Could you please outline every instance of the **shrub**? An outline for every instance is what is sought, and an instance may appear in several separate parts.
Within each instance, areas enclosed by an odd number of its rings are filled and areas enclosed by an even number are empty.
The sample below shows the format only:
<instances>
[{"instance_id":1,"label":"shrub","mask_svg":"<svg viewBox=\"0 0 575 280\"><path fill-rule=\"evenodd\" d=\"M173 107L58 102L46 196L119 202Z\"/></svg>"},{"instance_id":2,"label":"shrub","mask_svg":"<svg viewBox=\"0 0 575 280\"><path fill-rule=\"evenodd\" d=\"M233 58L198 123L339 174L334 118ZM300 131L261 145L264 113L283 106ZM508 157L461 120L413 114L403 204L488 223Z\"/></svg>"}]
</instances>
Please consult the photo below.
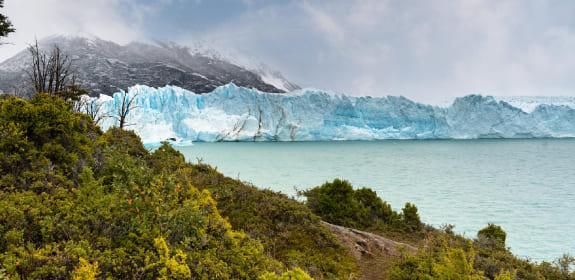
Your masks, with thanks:
<instances>
[{"instance_id":1,"label":"shrub","mask_svg":"<svg viewBox=\"0 0 575 280\"><path fill-rule=\"evenodd\" d=\"M404 226L408 229L412 231L415 231L421 229L423 225L420 220L420 218L418 214L418 210L416 206L411 204L412 203L407 202L402 210L402 219Z\"/></svg>"},{"instance_id":2,"label":"shrub","mask_svg":"<svg viewBox=\"0 0 575 280\"><path fill-rule=\"evenodd\" d=\"M390 205L383 201L377 195L375 191L365 188L354 190L351 184L345 180L336 179L332 182L327 182L321 186L304 191L298 193L306 197L306 205L316 214L326 221L333 224L365 230L379 232L392 230L398 230L410 232L416 232L421 230L423 226L418 215L416 206L407 202L401 215L391 209Z\"/></svg>"},{"instance_id":3,"label":"shrub","mask_svg":"<svg viewBox=\"0 0 575 280\"><path fill-rule=\"evenodd\" d=\"M153 152L149 157L148 161L150 165L154 170L158 172L161 170L165 172L172 172L176 170L180 167L183 167L186 161L184 156L178 151L173 148L169 142L162 142L162 145Z\"/></svg>"},{"instance_id":4,"label":"shrub","mask_svg":"<svg viewBox=\"0 0 575 280\"><path fill-rule=\"evenodd\" d=\"M307 199L307 206L316 214L326 221L330 223L352 227L357 227L364 217L369 216L367 213L367 208L362 208L360 204L354 198L355 191L349 182L345 180L335 179L332 183L327 182L321 186L302 192Z\"/></svg>"},{"instance_id":5,"label":"shrub","mask_svg":"<svg viewBox=\"0 0 575 280\"><path fill-rule=\"evenodd\" d=\"M501 247L505 247L506 235L506 233L500 226L489 223L488 226L478 231L478 234L477 234L479 238L484 238L488 241L494 242L497 246Z\"/></svg>"},{"instance_id":6,"label":"shrub","mask_svg":"<svg viewBox=\"0 0 575 280\"><path fill-rule=\"evenodd\" d=\"M292 271L285 272L280 276L279 276L274 273L268 273L261 276L260 276L259 280L313 280L312 278L299 268L296 268Z\"/></svg>"},{"instance_id":7,"label":"shrub","mask_svg":"<svg viewBox=\"0 0 575 280\"><path fill-rule=\"evenodd\" d=\"M25 101L16 97L0 100L0 177L0 188L6 190L33 190L37 192L49 192L56 186L66 187L77 186L77 177L82 171L82 166L91 163L92 143L87 135L88 131L97 131L89 119L84 115L71 112L68 104L59 98L45 94L38 94L29 101ZM53 184L44 184L44 180L50 180Z\"/></svg>"}]
</instances>

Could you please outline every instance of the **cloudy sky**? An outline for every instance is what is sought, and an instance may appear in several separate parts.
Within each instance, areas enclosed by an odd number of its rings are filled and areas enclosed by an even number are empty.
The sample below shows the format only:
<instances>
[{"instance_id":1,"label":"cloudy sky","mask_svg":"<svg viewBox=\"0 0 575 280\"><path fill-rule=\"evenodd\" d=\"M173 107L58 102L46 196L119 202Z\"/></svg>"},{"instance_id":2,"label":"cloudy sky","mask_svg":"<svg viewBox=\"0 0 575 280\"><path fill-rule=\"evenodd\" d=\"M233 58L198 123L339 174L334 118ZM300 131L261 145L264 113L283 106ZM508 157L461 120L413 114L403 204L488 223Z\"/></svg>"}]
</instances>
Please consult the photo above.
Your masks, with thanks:
<instances>
[{"instance_id":1,"label":"cloudy sky","mask_svg":"<svg viewBox=\"0 0 575 280\"><path fill-rule=\"evenodd\" d=\"M162 39L189 45L202 42L238 59L262 62L281 72L289 79L305 87L315 87L353 95L402 95L419 101L440 102L450 97L471 94L510 95L575 95L575 1L513 0L329 0L322 1L304 0L58 0L5 0L5 8L0 11L11 19L18 31L2 41L13 44L0 46L0 60L7 58L37 38L59 33L70 34L91 34L121 43L137 40Z\"/></svg>"}]
</instances>

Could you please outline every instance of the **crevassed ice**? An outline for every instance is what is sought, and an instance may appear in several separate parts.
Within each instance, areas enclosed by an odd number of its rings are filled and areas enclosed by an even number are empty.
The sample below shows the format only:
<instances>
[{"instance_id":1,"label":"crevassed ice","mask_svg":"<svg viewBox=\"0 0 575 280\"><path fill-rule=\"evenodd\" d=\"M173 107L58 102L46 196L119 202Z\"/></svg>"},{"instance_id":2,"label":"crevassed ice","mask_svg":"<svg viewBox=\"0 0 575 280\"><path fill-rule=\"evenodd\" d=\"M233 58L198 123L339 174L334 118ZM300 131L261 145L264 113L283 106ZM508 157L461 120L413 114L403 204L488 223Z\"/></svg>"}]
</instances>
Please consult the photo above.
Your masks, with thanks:
<instances>
[{"instance_id":1,"label":"crevassed ice","mask_svg":"<svg viewBox=\"0 0 575 280\"><path fill-rule=\"evenodd\" d=\"M133 108L128 112L127 128L133 130L148 144L171 139L185 143L192 141L312 141L347 140L408 139L451 139L508 138L575 137L575 108L567 106L541 103L527 112L504 101L488 96L473 95L457 98L450 107L439 107L417 103L403 97L354 97L313 89L304 89L285 94L266 93L229 84L206 94L198 94L173 86L168 86L158 89L140 85L129 88L128 92L118 92L112 97L102 97L96 100L102 105L101 115L114 116L121 106L124 96L132 100ZM100 124L104 130L119 123L116 118L107 117Z\"/></svg>"}]
</instances>

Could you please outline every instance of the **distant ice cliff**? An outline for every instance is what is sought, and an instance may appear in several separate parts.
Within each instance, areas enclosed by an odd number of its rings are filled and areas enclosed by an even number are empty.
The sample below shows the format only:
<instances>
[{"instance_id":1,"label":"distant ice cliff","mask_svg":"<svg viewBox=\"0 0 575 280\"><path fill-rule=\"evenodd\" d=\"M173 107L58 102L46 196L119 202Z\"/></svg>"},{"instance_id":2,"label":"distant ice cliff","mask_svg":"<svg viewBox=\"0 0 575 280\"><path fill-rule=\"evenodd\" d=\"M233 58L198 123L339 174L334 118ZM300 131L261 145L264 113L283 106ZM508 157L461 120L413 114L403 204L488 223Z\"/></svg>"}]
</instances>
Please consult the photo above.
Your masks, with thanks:
<instances>
[{"instance_id":1,"label":"distant ice cliff","mask_svg":"<svg viewBox=\"0 0 575 280\"><path fill-rule=\"evenodd\" d=\"M133 99L134 108L128 113L128 127L140 135L144 143L156 143L170 138L179 141L318 141L341 140L414 139L452 139L509 138L575 137L575 99L547 104L541 100L515 98L508 102L488 96L473 95L457 98L450 107L440 107L420 104L403 97L354 97L313 89L303 89L284 94L266 93L229 84L216 88L213 92L200 95L177 87L169 86L157 89L140 85L129 88L128 92L118 92L112 97L104 96L96 100L102 105L101 114L114 115L125 95ZM117 119L108 117L101 122L102 129L117 125ZM527 109L511 104L528 104Z\"/></svg>"}]
</instances>

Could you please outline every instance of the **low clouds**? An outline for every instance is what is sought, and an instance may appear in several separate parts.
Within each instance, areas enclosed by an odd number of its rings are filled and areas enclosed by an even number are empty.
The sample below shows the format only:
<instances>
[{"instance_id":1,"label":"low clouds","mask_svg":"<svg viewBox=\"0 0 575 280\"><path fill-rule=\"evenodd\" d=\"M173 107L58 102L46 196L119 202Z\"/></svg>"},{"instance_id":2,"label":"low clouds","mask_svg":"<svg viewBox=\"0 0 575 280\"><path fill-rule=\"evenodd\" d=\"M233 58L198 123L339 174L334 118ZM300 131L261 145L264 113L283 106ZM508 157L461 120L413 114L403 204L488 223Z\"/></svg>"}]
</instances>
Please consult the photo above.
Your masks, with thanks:
<instances>
[{"instance_id":1,"label":"low clouds","mask_svg":"<svg viewBox=\"0 0 575 280\"><path fill-rule=\"evenodd\" d=\"M5 9L1 12L9 17L16 29L14 33L4 40L13 44L0 47L0 59L2 60L21 50L33 42L36 38L40 39L44 37L56 34L90 34L122 43L126 43L142 37L142 33L138 26L140 21L145 17L146 12L144 6L135 4L135 1L105 0L92 1L88 0L5 0ZM124 14L120 8L122 4L132 8L130 14Z\"/></svg>"},{"instance_id":2,"label":"low clouds","mask_svg":"<svg viewBox=\"0 0 575 280\"><path fill-rule=\"evenodd\" d=\"M316 25L315 27L324 35L325 39L333 44L340 44L345 41L346 37L346 32L345 28L341 25L339 21L331 16L329 12L322 8L309 4L308 2L304 2L301 6L303 9L315 23Z\"/></svg>"},{"instance_id":3,"label":"low clouds","mask_svg":"<svg viewBox=\"0 0 575 280\"><path fill-rule=\"evenodd\" d=\"M518 0L501 1L497 0L438 0L434 1L416 0L300 0L264 1L257 0L241 1L220 0L218 4L208 1L156 0L104 0L98 1L76 0L6 0L5 12L16 26L18 32L7 40L31 42L35 33L38 37L55 33L85 32L123 43L136 39L163 38L186 44L201 41L208 42L228 53L240 53L249 58L261 61L282 72L289 78L304 86L322 88L355 95L402 95L418 100L436 102L448 97L474 93L500 95L575 95L575 80L571 77L575 67L575 18L570 14L575 8L575 3L570 1ZM0 59L5 51L5 46L0 49Z\"/></svg>"},{"instance_id":4,"label":"low clouds","mask_svg":"<svg viewBox=\"0 0 575 280\"><path fill-rule=\"evenodd\" d=\"M309 1L300 1L290 12L299 15L298 20L304 25L303 29L314 38L312 44L322 49L312 47L301 53L300 67L315 69L315 75L306 70L306 76L315 80L301 78L304 84L316 82L313 86L331 89L357 95L367 94L371 95L400 94L419 100L437 102L446 97L475 93L499 95L575 95L575 80L571 77L575 67L575 22L567 11L575 10L575 4L570 2L513 0L507 1L440 0L436 1L389 1L375 0L353 1ZM297 75L297 65L290 65L288 75ZM296 35L288 40L292 42L304 42ZM281 33L282 25L275 25L275 31Z\"/></svg>"}]
</instances>

